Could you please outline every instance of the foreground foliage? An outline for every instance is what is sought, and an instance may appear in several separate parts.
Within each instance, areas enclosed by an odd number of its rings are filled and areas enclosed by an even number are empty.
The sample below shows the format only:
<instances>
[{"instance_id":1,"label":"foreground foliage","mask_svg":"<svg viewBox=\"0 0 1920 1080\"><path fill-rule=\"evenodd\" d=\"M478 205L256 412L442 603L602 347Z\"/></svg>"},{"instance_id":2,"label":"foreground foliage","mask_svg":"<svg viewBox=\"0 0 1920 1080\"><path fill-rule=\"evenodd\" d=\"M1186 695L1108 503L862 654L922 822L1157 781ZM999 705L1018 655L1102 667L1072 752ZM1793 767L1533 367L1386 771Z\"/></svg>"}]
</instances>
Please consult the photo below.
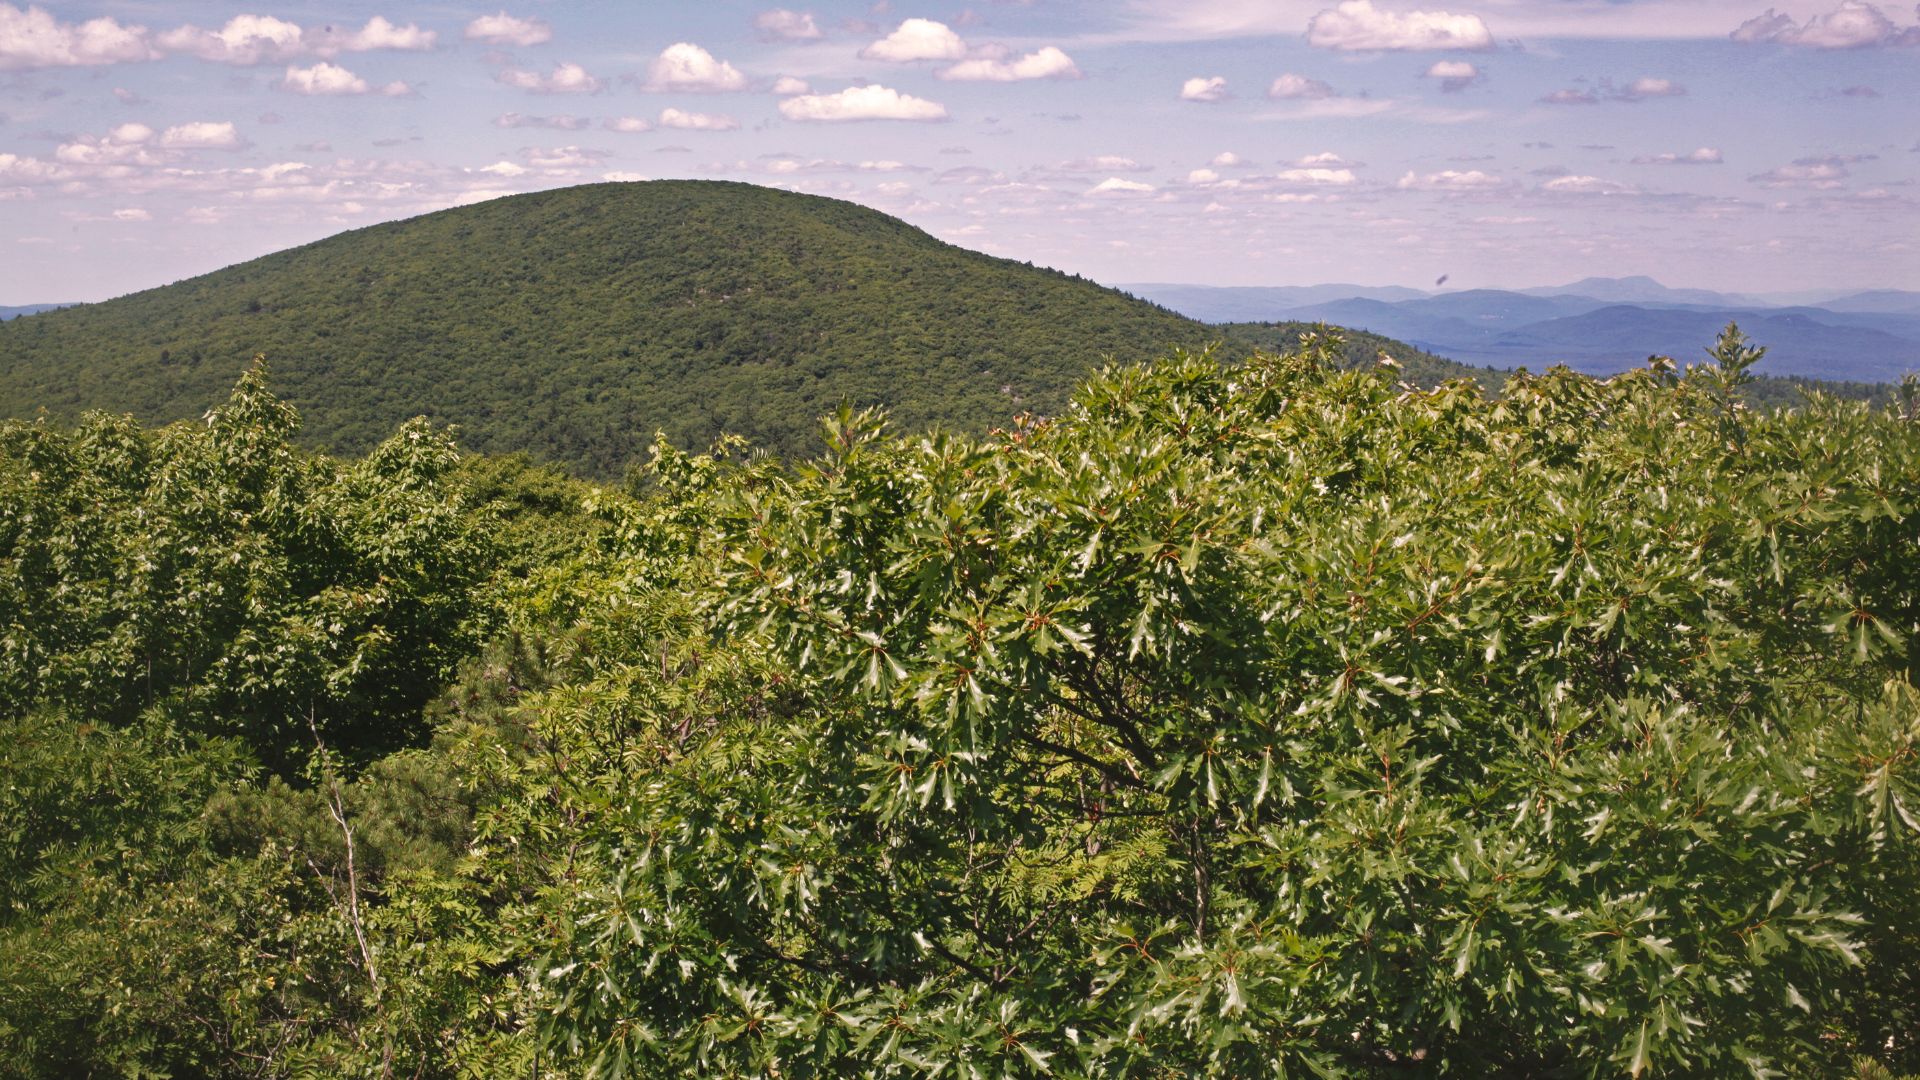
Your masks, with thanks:
<instances>
[{"instance_id":1,"label":"foreground foliage","mask_svg":"<svg viewBox=\"0 0 1920 1080\"><path fill-rule=\"evenodd\" d=\"M879 416L845 411L826 424L827 451L797 467L744 453L689 454L662 443L638 496L583 488L513 463L413 472L414 484L352 484L398 451L337 467L287 450L285 427L126 430L123 445L221 447L250 437L287 473L344 486L328 519L388 540L316 546L328 575L362 572L346 552L401 550L402 524L450 530L408 556L418 605L458 619L374 686L425 685L449 648L486 639L427 712L431 740L384 756L364 750L355 679L291 681L327 725L281 715L300 702L224 690L224 668L182 669L133 708L109 713L89 685L14 658L94 654L47 644L52 611L22 618L0 674L20 687L1 741L9 870L0 928L0 1042L18 1075L62 1075L77 1056L97 1071L224 1075L985 1076L1818 1075L1920 1070L1920 426L1900 411L1814 396L1795 413L1754 413L1739 404L1756 353L1730 332L1713 364L1677 374L1669 363L1597 383L1568 373L1515 377L1497 400L1465 381L1419 391L1390 368L1344 371L1323 343L1230 367L1202 355L1098 374L1061 415L982 438L891 435ZM11 525L0 535L0 582L14 597L116 579L145 549L107 545L89 564L54 557L64 534ZM128 473L122 454L97 454L53 484L14 447L88 443L41 427L8 428L6 505L63 518L90 512L78 493ZM62 644L137 607L144 592L99 589L101 615L58 633ZM144 514L164 516L189 495L144 482ZM266 631L199 631L250 648ZM379 516L381 499L410 499L408 515Z\"/></svg>"}]
</instances>

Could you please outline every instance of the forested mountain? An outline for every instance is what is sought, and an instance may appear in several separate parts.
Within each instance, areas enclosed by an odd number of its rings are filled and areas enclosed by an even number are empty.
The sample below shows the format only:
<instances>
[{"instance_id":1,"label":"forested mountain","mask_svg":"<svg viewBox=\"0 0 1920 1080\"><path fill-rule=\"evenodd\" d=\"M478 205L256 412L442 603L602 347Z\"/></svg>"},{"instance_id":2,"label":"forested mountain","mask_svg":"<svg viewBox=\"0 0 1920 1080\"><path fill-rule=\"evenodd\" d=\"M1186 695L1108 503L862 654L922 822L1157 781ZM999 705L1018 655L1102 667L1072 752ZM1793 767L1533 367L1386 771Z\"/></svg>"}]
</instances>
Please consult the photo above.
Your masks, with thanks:
<instances>
[{"instance_id":1,"label":"forested mountain","mask_svg":"<svg viewBox=\"0 0 1920 1080\"><path fill-rule=\"evenodd\" d=\"M1077 383L1104 360L1143 361L1177 347L1197 350L1231 336L1244 351L1248 334L1198 323L1089 281L948 245L894 218L850 203L736 183L667 181L593 185L512 197L363 229L143 293L0 325L0 416L30 417L43 408L59 418L97 407L155 422L198 416L259 352L271 358L281 391L304 413L306 437L323 448L357 453L415 414L458 425L464 444L481 451L521 450L603 476L636 462L658 429L683 445L703 445L724 430L787 454L811 449L816 419L841 404L887 406L904 426L952 425L980 432L1021 412L1058 410ZM1428 363L1423 370L1459 375L1464 369Z\"/></svg>"}]
</instances>

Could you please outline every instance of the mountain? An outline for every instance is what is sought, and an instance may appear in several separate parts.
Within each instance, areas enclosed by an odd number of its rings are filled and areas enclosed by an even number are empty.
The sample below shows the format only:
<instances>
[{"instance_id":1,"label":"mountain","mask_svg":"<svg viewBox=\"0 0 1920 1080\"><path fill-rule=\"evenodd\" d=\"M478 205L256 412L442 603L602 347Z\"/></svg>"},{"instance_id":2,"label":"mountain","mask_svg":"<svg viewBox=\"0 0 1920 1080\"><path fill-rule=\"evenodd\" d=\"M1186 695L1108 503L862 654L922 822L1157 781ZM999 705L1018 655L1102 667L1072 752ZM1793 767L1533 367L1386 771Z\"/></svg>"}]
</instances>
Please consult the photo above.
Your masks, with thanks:
<instances>
[{"instance_id":1,"label":"mountain","mask_svg":"<svg viewBox=\"0 0 1920 1080\"><path fill-rule=\"evenodd\" d=\"M1120 284L1122 290L1201 321L1219 323L1272 321L1290 309L1349 298L1358 298L1391 302L1418 299L1430 295L1420 290L1396 286L1367 286L1332 284L1315 286L1239 287L1202 286L1164 283Z\"/></svg>"},{"instance_id":2,"label":"mountain","mask_svg":"<svg viewBox=\"0 0 1920 1080\"><path fill-rule=\"evenodd\" d=\"M1024 410L1057 411L1088 372L1107 360L1139 361L1232 338L1237 349L1284 338L1284 328L1214 328L1078 277L957 248L889 216L851 203L728 182L664 181L586 186L511 197L350 232L161 288L0 325L0 418L111 409L154 423L199 416L258 352L268 355L274 388L302 411L309 443L341 452L362 451L413 414L458 424L463 445L482 451L524 451L601 476L643 458L656 430L696 447L729 430L782 453L818 449L817 418L841 404L888 406L907 428L942 423L981 431ZM1405 348L1369 339L1353 346L1362 360L1378 347ZM1444 376L1465 371L1425 357Z\"/></svg>"},{"instance_id":3,"label":"mountain","mask_svg":"<svg viewBox=\"0 0 1920 1080\"><path fill-rule=\"evenodd\" d=\"M1562 286L1529 288L1516 291L1529 295L1542 296L1574 296L1615 303L1638 303L1693 304L1723 307L1760 306L1754 298L1699 289L1671 289L1648 276L1631 276L1623 278L1590 277Z\"/></svg>"},{"instance_id":4,"label":"mountain","mask_svg":"<svg viewBox=\"0 0 1920 1080\"><path fill-rule=\"evenodd\" d=\"M1830 311L1860 313L1920 314L1920 292L1897 290L1870 290L1823 301L1817 306Z\"/></svg>"},{"instance_id":5,"label":"mountain","mask_svg":"<svg viewBox=\"0 0 1920 1080\"><path fill-rule=\"evenodd\" d=\"M12 306L0 306L0 321L10 320L22 316L69 307L77 306L69 303L56 303L52 304L35 304Z\"/></svg>"}]
</instances>

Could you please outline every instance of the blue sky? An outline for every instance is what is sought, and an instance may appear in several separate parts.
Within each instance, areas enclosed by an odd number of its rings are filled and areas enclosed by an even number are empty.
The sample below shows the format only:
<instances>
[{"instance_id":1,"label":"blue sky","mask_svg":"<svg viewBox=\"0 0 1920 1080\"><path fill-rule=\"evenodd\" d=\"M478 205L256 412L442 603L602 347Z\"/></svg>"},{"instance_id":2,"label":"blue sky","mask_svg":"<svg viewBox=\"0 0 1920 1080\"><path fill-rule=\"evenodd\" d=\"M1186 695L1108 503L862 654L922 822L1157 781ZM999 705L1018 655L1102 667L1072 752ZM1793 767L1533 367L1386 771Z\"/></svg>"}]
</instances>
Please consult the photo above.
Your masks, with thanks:
<instances>
[{"instance_id":1,"label":"blue sky","mask_svg":"<svg viewBox=\"0 0 1920 1080\"><path fill-rule=\"evenodd\" d=\"M1651 274L1668 284L1753 292L1920 287L1920 32L1914 9L1832 0L1764 8L1753 0L1060 0L798 5L531 0L510 4L104 2L24 6L0 0L0 304L98 299L179 279L351 228L522 191L594 181L692 177L742 180L851 199L901 217L956 244L1117 282L1174 281L1236 285L1348 282L1459 287L1549 285L1589 275Z\"/></svg>"}]
</instances>

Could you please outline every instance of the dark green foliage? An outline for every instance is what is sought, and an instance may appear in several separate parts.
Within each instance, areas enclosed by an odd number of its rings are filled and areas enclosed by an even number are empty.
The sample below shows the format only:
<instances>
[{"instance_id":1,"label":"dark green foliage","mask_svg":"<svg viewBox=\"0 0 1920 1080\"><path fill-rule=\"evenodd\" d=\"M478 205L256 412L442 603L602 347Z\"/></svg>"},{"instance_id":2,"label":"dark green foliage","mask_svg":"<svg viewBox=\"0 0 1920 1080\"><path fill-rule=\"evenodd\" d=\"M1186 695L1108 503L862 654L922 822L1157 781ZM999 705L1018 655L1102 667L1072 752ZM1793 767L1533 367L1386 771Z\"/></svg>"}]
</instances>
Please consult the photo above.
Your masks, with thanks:
<instances>
[{"instance_id":1,"label":"dark green foliage","mask_svg":"<svg viewBox=\"0 0 1920 1080\"><path fill-rule=\"evenodd\" d=\"M1751 406L1753 349L1730 327L1706 366L1655 365L1602 382L1560 371L1418 391L1403 383L1418 357L1368 367L1324 338L1238 365L1194 354L1100 372L1054 419L1025 419L987 437L896 433L876 414L843 409L825 422L822 454L790 466L726 440L699 454L660 444L632 494L587 486L519 460L454 460L434 435L411 425L363 463L310 458L287 448L290 418L251 376L212 424L150 432L95 417L74 433L16 425L0 448L10 684L24 688L0 730L0 1075L560 1077L1827 1076L1888 1080L1920 1063L1920 426L1910 409L1813 396L1796 412ZM99 690L128 655L95 643L172 591L133 585L155 558L122 516L238 551L283 582L353 580L382 551L376 580L460 620L431 642L391 604L365 618L408 628L352 672L393 664L443 691L403 729L433 734L384 753L386 699L345 682L228 690L217 659L128 705ZM181 643L266 642L340 663L262 599L259 609L161 607ZM35 589L80 597L78 618L32 600ZM318 521L275 501L296 490L330 511ZM195 462L193 495L155 480ZM177 581L224 581L189 557Z\"/></svg>"},{"instance_id":2,"label":"dark green foliage","mask_svg":"<svg viewBox=\"0 0 1920 1080\"><path fill-rule=\"evenodd\" d=\"M315 728L366 752L395 748L417 736L419 711L470 647L475 589L487 572L489 548L464 516L450 474L458 460L448 436L413 421L362 459L349 464L311 456L293 446L296 414L268 392L258 364L204 421L144 433L129 419L92 414L70 433L43 421L0 423L0 715L17 717L45 702L96 722L123 723L158 702L176 702L207 729L242 734L272 756L311 745Z\"/></svg>"}]
</instances>

